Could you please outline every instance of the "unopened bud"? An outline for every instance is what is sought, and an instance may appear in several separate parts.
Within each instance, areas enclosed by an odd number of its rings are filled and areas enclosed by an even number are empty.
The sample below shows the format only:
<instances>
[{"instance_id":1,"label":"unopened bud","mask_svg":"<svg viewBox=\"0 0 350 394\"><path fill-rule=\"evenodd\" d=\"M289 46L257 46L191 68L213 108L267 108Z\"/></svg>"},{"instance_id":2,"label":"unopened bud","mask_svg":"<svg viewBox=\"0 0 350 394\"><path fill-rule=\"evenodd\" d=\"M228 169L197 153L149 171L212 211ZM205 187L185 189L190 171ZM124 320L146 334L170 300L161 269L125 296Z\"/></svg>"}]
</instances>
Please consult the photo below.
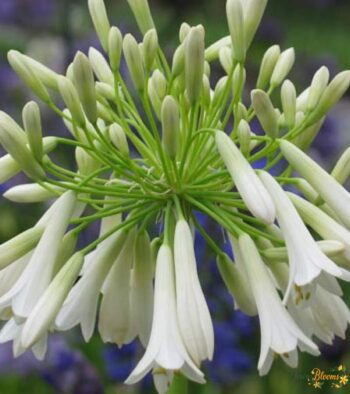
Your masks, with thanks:
<instances>
[{"instance_id":1,"label":"unopened bud","mask_svg":"<svg viewBox=\"0 0 350 394\"><path fill-rule=\"evenodd\" d=\"M230 47L222 47L219 53L219 57L220 63L224 69L226 73L227 74L228 74L232 71L233 61L232 51Z\"/></svg>"},{"instance_id":2,"label":"unopened bud","mask_svg":"<svg viewBox=\"0 0 350 394\"><path fill-rule=\"evenodd\" d=\"M108 51L110 62L111 67L114 72L115 72L119 70L122 51L122 44L123 40L122 35L120 31L117 27L113 26L110 30L109 32L108 43Z\"/></svg>"},{"instance_id":3,"label":"unopened bud","mask_svg":"<svg viewBox=\"0 0 350 394\"><path fill-rule=\"evenodd\" d=\"M14 202L23 203L33 203L46 201L52 198L57 197L56 191L58 192L64 190L57 186L48 185L46 186L50 186L48 189L36 183L30 184L24 184L15 186L7 190L3 195L7 199ZM43 185L46 185L44 182Z\"/></svg>"},{"instance_id":4,"label":"unopened bud","mask_svg":"<svg viewBox=\"0 0 350 394\"><path fill-rule=\"evenodd\" d=\"M32 101L27 103L23 109L22 115L24 128L26 132L29 145L31 151L36 160L40 162L43 156L43 151L42 130L40 109L36 102Z\"/></svg>"},{"instance_id":5,"label":"unopened bud","mask_svg":"<svg viewBox=\"0 0 350 394\"><path fill-rule=\"evenodd\" d=\"M186 40L185 57L185 66L186 88L188 97L191 105L192 105L198 100L201 90L202 86L202 82L204 70L204 51L205 47L204 38L204 30L202 26L198 26L191 29Z\"/></svg>"},{"instance_id":6,"label":"unopened bud","mask_svg":"<svg viewBox=\"0 0 350 394\"><path fill-rule=\"evenodd\" d=\"M296 90L294 85L290 80L285 80L282 86L281 91L281 101L286 123L289 129L292 129L295 124L296 112Z\"/></svg>"},{"instance_id":7,"label":"unopened bud","mask_svg":"<svg viewBox=\"0 0 350 394\"><path fill-rule=\"evenodd\" d=\"M156 29L150 29L145 35L143 41L143 46L142 48L145 67L146 71L150 71L152 68L154 64L159 44L158 43L158 38L157 34Z\"/></svg>"},{"instance_id":8,"label":"unopened bud","mask_svg":"<svg viewBox=\"0 0 350 394\"><path fill-rule=\"evenodd\" d=\"M211 45L205 50L205 57L206 61L210 62L217 59L219 55L220 50L223 48L231 45L231 36L227 36L222 38L215 42Z\"/></svg>"},{"instance_id":9,"label":"unopened bud","mask_svg":"<svg viewBox=\"0 0 350 394\"><path fill-rule=\"evenodd\" d=\"M246 0L244 6L244 29L245 35L246 49L248 49L260 24L263 15L267 4L267 0Z\"/></svg>"},{"instance_id":10,"label":"unopened bud","mask_svg":"<svg viewBox=\"0 0 350 394\"><path fill-rule=\"evenodd\" d=\"M203 105L207 108L209 107L211 100L211 93L210 82L209 78L205 75L203 75L203 86L202 90L203 94Z\"/></svg>"},{"instance_id":11,"label":"unopened bud","mask_svg":"<svg viewBox=\"0 0 350 394\"><path fill-rule=\"evenodd\" d=\"M315 109L328 84L329 80L329 72L327 67L323 66L316 72L313 78L309 91L307 102L307 111L311 111Z\"/></svg>"},{"instance_id":12,"label":"unopened bud","mask_svg":"<svg viewBox=\"0 0 350 394\"><path fill-rule=\"evenodd\" d=\"M85 113L89 121L94 124L97 119L97 109L96 98L95 83L92 68L88 58L82 52L78 52L74 59L73 65L74 79L75 85Z\"/></svg>"},{"instance_id":13,"label":"unopened bud","mask_svg":"<svg viewBox=\"0 0 350 394\"><path fill-rule=\"evenodd\" d=\"M250 151L251 134L251 130L249 125L246 121L242 119L239 124L237 134L238 132L238 138L240 146L241 151L244 156L248 156Z\"/></svg>"},{"instance_id":14,"label":"unopened bud","mask_svg":"<svg viewBox=\"0 0 350 394\"><path fill-rule=\"evenodd\" d=\"M214 90L214 94L212 99L212 103L213 107L216 105L220 97L221 97L225 90L228 80L228 76L223 76L225 77L220 78L217 83Z\"/></svg>"},{"instance_id":15,"label":"unopened bud","mask_svg":"<svg viewBox=\"0 0 350 394\"><path fill-rule=\"evenodd\" d=\"M178 138L180 130L180 116L179 111L178 104L175 99L171 96L166 96L163 102L162 107L161 114L163 137L162 141L164 149L169 155L172 159L176 156L178 143Z\"/></svg>"},{"instance_id":16,"label":"unopened bud","mask_svg":"<svg viewBox=\"0 0 350 394\"><path fill-rule=\"evenodd\" d=\"M294 48L289 48L281 53L273 71L270 82L273 87L280 85L287 76L289 73L294 64L295 60L295 53Z\"/></svg>"},{"instance_id":17,"label":"unopened bud","mask_svg":"<svg viewBox=\"0 0 350 394\"><path fill-rule=\"evenodd\" d=\"M104 2L103 0L89 0L88 3L89 10L96 32L103 48L107 53L108 49L108 37L110 29L110 25L107 14Z\"/></svg>"},{"instance_id":18,"label":"unopened bud","mask_svg":"<svg viewBox=\"0 0 350 394\"><path fill-rule=\"evenodd\" d=\"M127 0L130 7L133 13L139 28L142 34L144 34L149 30L154 28L155 27L149 6L148 1L146 0Z\"/></svg>"},{"instance_id":19,"label":"unopened bud","mask_svg":"<svg viewBox=\"0 0 350 394\"><path fill-rule=\"evenodd\" d=\"M186 45L182 44L175 50L173 57L172 68L172 74L174 78L181 74L183 72L185 65L185 46Z\"/></svg>"},{"instance_id":20,"label":"unopened bud","mask_svg":"<svg viewBox=\"0 0 350 394\"><path fill-rule=\"evenodd\" d=\"M77 164L79 172L82 175L89 175L99 168L100 164L81 147L77 147L75 151L75 157Z\"/></svg>"},{"instance_id":21,"label":"unopened bud","mask_svg":"<svg viewBox=\"0 0 350 394\"><path fill-rule=\"evenodd\" d=\"M74 121L81 126L85 125L85 116L80 103L79 96L76 89L71 81L67 78L61 75L58 80L59 91L61 95L64 102L71 113Z\"/></svg>"},{"instance_id":22,"label":"unopened bud","mask_svg":"<svg viewBox=\"0 0 350 394\"><path fill-rule=\"evenodd\" d=\"M34 72L30 69L24 59L22 54L15 50L11 50L8 54L8 60L11 66L14 70L28 87L44 102L49 103L51 100L48 92L44 85Z\"/></svg>"},{"instance_id":23,"label":"unopened bud","mask_svg":"<svg viewBox=\"0 0 350 394\"><path fill-rule=\"evenodd\" d=\"M22 170L29 177L35 180L40 180L44 178L45 174L41 166L37 163L26 145L26 140L24 132L20 128L14 120L4 113L0 112L0 143L3 147L12 157L18 164Z\"/></svg>"},{"instance_id":24,"label":"unopened bud","mask_svg":"<svg viewBox=\"0 0 350 394\"><path fill-rule=\"evenodd\" d=\"M111 85L101 82L97 82L96 85L96 93L106 99L110 101L114 101L115 99L115 90Z\"/></svg>"},{"instance_id":25,"label":"unopened bud","mask_svg":"<svg viewBox=\"0 0 350 394\"><path fill-rule=\"evenodd\" d=\"M256 87L263 90L267 87L268 83L269 83L277 62L281 54L279 45L274 45L269 48L265 53L262 60L257 81Z\"/></svg>"},{"instance_id":26,"label":"unopened bud","mask_svg":"<svg viewBox=\"0 0 350 394\"><path fill-rule=\"evenodd\" d=\"M189 33L191 29L191 27L188 23L184 22L183 22L180 27L179 34L179 39L180 43L182 43L186 40L185 39Z\"/></svg>"},{"instance_id":27,"label":"unopened bud","mask_svg":"<svg viewBox=\"0 0 350 394\"><path fill-rule=\"evenodd\" d=\"M110 138L112 142L115 146L125 157L129 157L129 148L126 136L124 131L121 126L116 123L115 123L110 126L109 131Z\"/></svg>"},{"instance_id":28,"label":"unopened bud","mask_svg":"<svg viewBox=\"0 0 350 394\"><path fill-rule=\"evenodd\" d=\"M252 104L261 125L263 129L267 135L274 139L278 136L278 118L272 103L267 93L261 90L256 89L252 91L251 96Z\"/></svg>"},{"instance_id":29,"label":"unopened bud","mask_svg":"<svg viewBox=\"0 0 350 394\"><path fill-rule=\"evenodd\" d=\"M131 78L135 87L139 91L143 91L145 87L145 77L142 59L140 50L138 45L135 39L131 34L127 34L124 39L123 44L123 49L126 61Z\"/></svg>"},{"instance_id":30,"label":"unopened bud","mask_svg":"<svg viewBox=\"0 0 350 394\"><path fill-rule=\"evenodd\" d=\"M245 60L246 52L245 32L244 21L244 17L242 4L241 0L228 0L226 6L226 10L229 29L231 37L232 44L232 48L234 60L238 62L242 62Z\"/></svg>"},{"instance_id":31,"label":"unopened bud","mask_svg":"<svg viewBox=\"0 0 350 394\"><path fill-rule=\"evenodd\" d=\"M233 74L232 84L233 92L233 100L235 104L240 101L245 83L246 79L246 73L245 69L241 64L237 64Z\"/></svg>"},{"instance_id":32,"label":"unopened bud","mask_svg":"<svg viewBox=\"0 0 350 394\"><path fill-rule=\"evenodd\" d=\"M334 168L331 173L331 174L335 180L336 179L340 184L345 184L350 174L350 148L347 148L338 160Z\"/></svg>"},{"instance_id":33,"label":"unopened bud","mask_svg":"<svg viewBox=\"0 0 350 394\"><path fill-rule=\"evenodd\" d=\"M93 70L98 80L105 83L109 84L114 87L114 77L112 72L105 58L99 51L94 48L91 47L89 50L88 56Z\"/></svg>"}]
</instances>

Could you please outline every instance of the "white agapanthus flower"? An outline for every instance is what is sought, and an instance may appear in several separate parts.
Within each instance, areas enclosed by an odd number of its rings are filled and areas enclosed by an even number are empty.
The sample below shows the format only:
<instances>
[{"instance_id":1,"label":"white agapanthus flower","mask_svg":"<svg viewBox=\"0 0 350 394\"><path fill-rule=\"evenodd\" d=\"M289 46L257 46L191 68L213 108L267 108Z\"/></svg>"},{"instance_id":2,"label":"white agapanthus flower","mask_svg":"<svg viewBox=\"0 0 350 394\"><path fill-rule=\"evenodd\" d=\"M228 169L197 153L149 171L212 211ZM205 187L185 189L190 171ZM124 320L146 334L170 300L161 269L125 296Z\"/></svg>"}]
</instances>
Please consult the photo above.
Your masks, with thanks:
<instances>
[{"instance_id":1,"label":"white agapanthus flower","mask_svg":"<svg viewBox=\"0 0 350 394\"><path fill-rule=\"evenodd\" d=\"M336 336L344 337L350 316L338 279L350 281L350 195L344 186L350 174L350 150L346 149L330 175L306 154L328 113L350 87L350 70L341 72L331 79L327 67L321 67L303 92L298 95L293 82L287 78L296 59L294 49L272 45L263 55L258 75L249 76L246 62L251 44L267 5L267 0L226 0L227 34L216 42L207 43L204 26L181 25L178 44L171 59L165 56L147 0L127 0L142 35L141 41L111 25L103 0L88 0L88 7L102 50L90 48L87 55L79 51L62 75L18 51L8 51L8 62L36 98L61 117L69 136L45 136L40 107L33 99L23 107L21 123L0 110L0 146L7 152L0 160L0 182L5 184L4 199L23 204L43 202L48 208L36 224L0 245L0 317L4 322L0 332L0 342L12 341L16 357L30 348L40 360L45 356L48 334L79 326L86 342L96 333L106 342L122 346L134 340L140 341L145 352L125 383L132 385L151 372L159 394L186 386L186 379L205 384L202 362L213 359L215 341L212 318L207 304L205 282L212 279L205 261L199 259L198 241L204 241L214 254L222 281L233 298L233 313L238 309L250 316L258 315L261 328L261 350L258 367L261 376L269 372L275 353L289 365L296 368L299 350L319 354L313 338L331 344ZM222 66L222 74L216 83L211 76L212 63L216 61ZM6 186L6 182L22 172L28 178L23 184ZM57 162L56 148L62 153L66 147L68 169ZM225 253L225 239L231 243L232 257ZM257 82L250 93L245 80Z\"/></svg>"}]
</instances>

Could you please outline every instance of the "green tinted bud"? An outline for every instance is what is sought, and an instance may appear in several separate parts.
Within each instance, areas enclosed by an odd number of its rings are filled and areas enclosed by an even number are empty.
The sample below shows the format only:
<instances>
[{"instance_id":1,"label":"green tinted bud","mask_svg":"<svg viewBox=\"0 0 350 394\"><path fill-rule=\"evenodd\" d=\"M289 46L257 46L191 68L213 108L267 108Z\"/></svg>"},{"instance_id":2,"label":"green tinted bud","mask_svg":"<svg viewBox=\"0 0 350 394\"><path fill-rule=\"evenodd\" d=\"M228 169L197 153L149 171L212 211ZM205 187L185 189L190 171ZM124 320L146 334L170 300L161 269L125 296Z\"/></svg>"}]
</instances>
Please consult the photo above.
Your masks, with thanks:
<instances>
[{"instance_id":1,"label":"green tinted bud","mask_svg":"<svg viewBox=\"0 0 350 394\"><path fill-rule=\"evenodd\" d=\"M95 123L97 119L97 109L96 98L95 83L92 68L88 58L82 52L78 52L74 59L73 65L74 79L75 85L82 105L85 113L88 119L91 123Z\"/></svg>"},{"instance_id":2,"label":"green tinted bud","mask_svg":"<svg viewBox=\"0 0 350 394\"><path fill-rule=\"evenodd\" d=\"M93 70L98 80L105 83L109 84L114 87L114 77L112 72L105 58L99 51L94 48L91 47L89 50L88 56Z\"/></svg>"},{"instance_id":3,"label":"green tinted bud","mask_svg":"<svg viewBox=\"0 0 350 394\"><path fill-rule=\"evenodd\" d=\"M8 60L11 66L14 70L28 87L42 100L48 104L51 100L48 92L44 85L34 72L30 70L27 64L24 60L22 55L17 51L11 50L8 54Z\"/></svg>"},{"instance_id":4,"label":"green tinted bud","mask_svg":"<svg viewBox=\"0 0 350 394\"><path fill-rule=\"evenodd\" d=\"M75 157L79 172L82 175L89 175L94 172L94 171L100 167L100 163L98 162L91 156L82 148L81 147L77 147L75 151Z\"/></svg>"},{"instance_id":5,"label":"green tinted bud","mask_svg":"<svg viewBox=\"0 0 350 394\"><path fill-rule=\"evenodd\" d=\"M25 231L14 237L8 241L0 245L0 270L6 267L26 254L35 248L41 237L44 229L38 226Z\"/></svg>"},{"instance_id":6,"label":"green tinted bud","mask_svg":"<svg viewBox=\"0 0 350 394\"><path fill-rule=\"evenodd\" d=\"M49 184L43 183L43 185L49 186L50 190L45 188L39 184L33 183L31 184L24 184L15 186L7 190L3 195L7 199L14 202L23 203L34 203L46 201L52 198L57 198L57 194L55 192L63 191L63 189L57 186L50 186Z\"/></svg>"},{"instance_id":7,"label":"green tinted bud","mask_svg":"<svg viewBox=\"0 0 350 394\"><path fill-rule=\"evenodd\" d=\"M205 61L204 64L204 74L209 78L211 74L211 68L209 62Z\"/></svg>"},{"instance_id":8,"label":"green tinted bud","mask_svg":"<svg viewBox=\"0 0 350 394\"><path fill-rule=\"evenodd\" d=\"M202 82L204 70L204 51L205 47L204 38L204 30L202 26L198 26L191 29L186 40L185 55L185 66L186 88L187 93L191 106L198 100L201 90L202 86Z\"/></svg>"},{"instance_id":9,"label":"green tinted bud","mask_svg":"<svg viewBox=\"0 0 350 394\"><path fill-rule=\"evenodd\" d=\"M261 125L267 135L274 139L278 136L278 117L276 113L272 103L267 93L261 90L256 89L252 91L251 96L252 104Z\"/></svg>"},{"instance_id":10,"label":"green tinted bud","mask_svg":"<svg viewBox=\"0 0 350 394\"><path fill-rule=\"evenodd\" d=\"M306 128L301 134L300 133L294 141L292 142L303 150L307 150L318 134L321 128L324 121L324 118L319 121ZM301 123L299 122L305 118L305 116L302 112L298 112L297 115L296 124ZM303 115L302 119L298 119Z\"/></svg>"},{"instance_id":11,"label":"green tinted bud","mask_svg":"<svg viewBox=\"0 0 350 394\"><path fill-rule=\"evenodd\" d=\"M108 100L113 101L115 100L115 92L114 88L110 85L102 82L96 82L96 86L95 84L96 89L96 93L102 97Z\"/></svg>"},{"instance_id":12,"label":"green tinted bud","mask_svg":"<svg viewBox=\"0 0 350 394\"><path fill-rule=\"evenodd\" d=\"M334 168L331 173L331 174L335 180L336 179L340 184L345 184L345 183L348 178L350 174L350 148L347 148L338 160Z\"/></svg>"},{"instance_id":13,"label":"green tinted bud","mask_svg":"<svg viewBox=\"0 0 350 394\"><path fill-rule=\"evenodd\" d=\"M226 6L226 10L229 29L231 37L233 57L237 62L242 62L245 60L246 50L245 33L244 20L243 9L241 0L228 0Z\"/></svg>"},{"instance_id":14,"label":"green tinted bud","mask_svg":"<svg viewBox=\"0 0 350 394\"><path fill-rule=\"evenodd\" d=\"M148 82L148 90L147 90L150 101L156 114L158 118L160 118L162 101L157 92L154 85L152 78L150 78Z\"/></svg>"},{"instance_id":15,"label":"green tinted bud","mask_svg":"<svg viewBox=\"0 0 350 394\"><path fill-rule=\"evenodd\" d=\"M116 123L115 123L110 126L109 131L109 135L112 142L115 146L125 157L129 157L129 148L126 136L124 131L120 125Z\"/></svg>"},{"instance_id":16,"label":"green tinted bud","mask_svg":"<svg viewBox=\"0 0 350 394\"><path fill-rule=\"evenodd\" d=\"M236 103L241 100L240 99L242 95L244 86L245 84L246 76L246 72L243 66L239 64L237 64L233 74L232 84L233 90L233 99L234 103Z\"/></svg>"},{"instance_id":17,"label":"green tinted bud","mask_svg":"<svg viewBox=\"0 0 350 394\"><path fill-rule=\"evenodd\" d=\"M277 44L269 48L265 53L262 60L257 81L256 88L264 90L270 81L273 72L277 62L280 56L280 48Z\"/></svg>"},{"instance_id":18,"label":"green tinted bud","mask_svg":"<svg viewBox=\"0 0 350 394\"><path fill-rule=\"evenodd\" d=\"M329 80L329 72L327 68L328 67L323 66L316 72L314 76L311 84L307 101L307 111L311 111L315 109L328 84Z\"/></svg>"},{"instance_id":19,"label":"green tinted bud","mask_svg":"<svg viewBox=\"0 0 350 394\"><path fill-rule=\"evenodd\" d=\"M296 116L296 90L294 85L291 81L287 80L283 84L281 90L281 101L286 123L289 129L292 129L295 124Z\"/></svg>"},{"instance_id":20,"label":"green tinted bud","mask_svg":"<svg viewBox=\"0 0 350 394\"><path fill-rule=\"evenodd\" d=\"M276 86L280 85L289 73L295 61L295 53L293 48L289 48L281 53L273 71L270 82L272 86L276 87Z\"/></svg>"},{"instance_id":21,"label":"green tinted bud","mask_svg":"<svg viewBox=\"0 0 350 394\"><path fill-rule=\"evenodd\" d=\"M67 68L66 73L66 77L71 80L71 82L75 83L74 82L74 70L73 63L70 63L68 67Z\"/></svg>"},{"instance_id":22,"label":"green tinted bud","mask_svg":"<svg viewBox=\"0 0 350 394\"><path fill-rule=\"evenodd\" d=\"M146 0L127 0L137 22L139 28L142 34L144 34L149 30L154 28L155 27L149 6L148 1Z\"/></svg>"},{"instance_id":23,"label":"green tinted bud","mask_svg":"<svg viewBox=\"0 0 350 394\"><path fill-rule=\"evenodd\" d=\"M296 109L297 113L299 111L306 112L307 110L307 105L310 88L306 88L301 94L299 94L296 100Z\"/></svg>"},{"instance_id":24,"label":"green tinted bud","mask_svg":"<svg viewBox=\"0 0 350 394\"><path fill-rule=\"evenodd\" d=\"M142 48L145 67L147 71L151 70L154 64L156 58L159 45L158 42L158 38L157 34L156 29L150 29L145 35L143 41L143 48Z\"/></svg>"},{"instance_id":25,"label":"green tinted bud","mask_svg":"<svg viewBox=\"0 0 350 394\"><path fill-rule=\"evenodd\" d=\"M112 115L108 109L107 110L106 106L99 102L97 104L97 114L98 118L102 118L103 119L109 123L111 123L115 120L114 119Z\"/></svg>"},{"instance_id":26,"label":"green tinted bud","mask_svg":"<svg viewBox=\"0 0 350 394\"><path fill-rule=\"evenodd\" d=\"M219 55L220 50L223 48L231 45L231 36L227 36L223 38L222 38L215 42L211 45L205 50L205 57L206 61L210 62L217 59Z\"/></svg>"},{"instance_id":27,"label":"green tinted bud","mask_svg":"<svg viewBox=\"0 0 350 394\"><path fill-rule=\"evenodd\" d=\"M138 45L135 39L131 34L127 34L124 38L123 45L123 49L126 61L130 75L134 85L137 90L142 92L145 87L145 77L142 59L140 50Z\"/></svg>"},{"instance_id":28,"label":"green tinted bud","mask_svg":"<svg viewBox=\"0 0 350 394\"><path fill-rule=\"evenodd\" d=\"M32 101L27 103L23 109L22 115L24 128L26 132L29 145L31 151L36 160L40 162L43 156L43 149L42 130L40 109L36 102Z\"/></svg>"},{"instance_id":29,"label":"green tinted bud","mask_svg":"<svg viewBox=\"0 0 350 394\"><path fill-rule=\"evenodd\" d=\"M158 70L155 70L152 76L152 83L158 96L162 99L165 97L167 90L167 81L165 77L162 72L157 69Z\"/></svg>"},{"instance_id":30,"label":"green tinted bud","mask_svg":"<svg viewBox=\"0 0 350 394\"><path fill-rule=\"evenodd\" d=\"M249 125L246 121L242 119L239 124L237 134L238 132L238 138L240 146L240 149L244 156L248 156L250 151L251 135L251 130Z\"/></svg>"},{"instance_id":31,"label":"green tinted bud","mask_svg":"<svg viewBox=\"0 0 350 394\"><path fill-rule=\"evenodd\" d=\"M182 44L175 50L173 57L172 68L172 74L174 78L181 74L183 72L185 65L185 46L186 45Z\"/></svg>"},{"instance_id":32,"label":"green tinted bud","mask_svg":"<svg viewBox=\"0 0 350 394\"><path fill-rule=\"evenodd\" d=\"M108 38L110 29L110 25L107 14L104 2L103 0L88 0L89 11L94 25L95 29L100 41L103 48L107 53L108 50Z\"/></svg>"},{"instance_id":33,"label":"green tinted bud","mask_svg":"<svg viewBox=\"0 0 350 394\"><path fill-rule=\"evenodd\" d=\"M3 147L12 157L27 176L35 180L40 180L44 178L45 174L41 166L37 163L26 145L26 140L24 132L20 128L9 116L1 112L0 115L0 143Z\"/></svg>"},{"instance_id":34,"label":"green tinted bud","mask_svg":"<svg viewBox=\"0 0 350 394\"><path fill-rule=\"evenodd\" d=\"M248 113L247 109L244 105L245 104L241 103L242 102L238 103L236 113L236 121L239 122L243 119L246 120L248 119Z\"/></svg>"},{"instance_id":35,"label":"green tinted bud","mask_svg":"<svg viewBox=\"0 0 350 394\"><path fill-rule=\"evenodd\" d=\"M58 83L57 79L59 74L49 68L41 63L30 57L26 55L22 54L21 55L21 56L23 60L29 68L43 84L47 87L57 91L58 89Z\"/></svg>"},{"instance_id":36,"label":"green tinted bud","mask_svg":"<svg viewBox=\"0 0 350 394\"><path fill-rule=\"evenodd\" d=\"M267 0L246 0L244 4L244 31L245 35L246 49L248 49L260 24L263 15L267 4Z\"/></svg>"},{"instance_id":37,"label":"green tinted bud","mask_svg":"<svg viewBox=\"0 0 350 394\"><path fill-rule=\"evenodd\" d=\"M228 74L232 71L233 61L232 51L230 47L224 47L220 49L219 56L220 63L227 74Z\"/></svg>"},{"instance_id":38,"label":"green tinted bud","mask_svg":"<svg viewBox=\"0 0 350 394\"><path fill-rule=\"evenodd\" d=\"M326 88L316 108L308 120L308 124L311 124L318 120L326 114L341 98L350 87L350 70L344 71L336 75Z\"/></svg>"},{"instance_id":39,"label":"green tinted bud","mask_svg":"<svg viewBox=\"0 0 350 394\"><path fill-rule=\"evenodd\" d=\"M214 107L217 103L217 102L220 98L224 92L228 81L228 77L226 76L219 79L215 87L214 94L212 100L212 106Z\"/></svg>"},{"instance_id":40,"label":"green tinted bud","mask_svg":"<svg viewBox=\"0 0 350 394\"><path fill-rule=\"evenodd\" d=\"M187 23L185 22L181 24L179 34L179 39L180 43L183 43L184 41L191 29L191 26Z\"/></svg>"},{"instance_id":41,"label":"green tinted bud","mask_svg":"<svg viewBox=\"0 0 350 394\"><path fill-rule=\"evenodd\" d=\"M110 30L109 32L108 43L108 51L110 62L111 67L114 72L115 72L119 70L122 51L122 44L123 40L122 35L120 31L117 27L113 26Z\"/></svg>"},{"instance_id":42,"label":"green tinted bud","mask_svg":"<svg viewBox=\"0 0 350 394\"><path fill-rule=\"evenodd\" d=\"M163 146L165 150L172 159L176 156L178 143L178 139L180 131L180 115L179 111L178 104L175 99L171 96L166 96L163 102L161 111L162 131L162 137Z\"/></svg>"},{"instance_id":43,"label":"green tinted bud","mask_svg":"<svg viewBox=\"0 0 350 394\"><path fill-rule=\"evenodd\" d=\"M67 78L61 75L58 80L59 91L61 95L64 102L71 113L74 121L79 125L84 126L85 124L85 117L81 105L77 91L74 86L72 82Z\"/></svg>"}]
</instances>

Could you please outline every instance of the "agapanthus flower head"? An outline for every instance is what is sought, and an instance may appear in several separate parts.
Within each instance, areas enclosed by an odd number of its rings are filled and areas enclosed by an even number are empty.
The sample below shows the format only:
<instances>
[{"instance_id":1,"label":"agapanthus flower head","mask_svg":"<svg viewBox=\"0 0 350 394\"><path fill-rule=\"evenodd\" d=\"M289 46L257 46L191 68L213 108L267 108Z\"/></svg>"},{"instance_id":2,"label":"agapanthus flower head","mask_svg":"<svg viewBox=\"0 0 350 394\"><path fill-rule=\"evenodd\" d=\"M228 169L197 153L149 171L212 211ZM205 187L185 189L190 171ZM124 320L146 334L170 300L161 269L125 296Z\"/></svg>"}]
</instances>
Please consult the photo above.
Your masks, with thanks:
<instances>
[{"instance_id":1,"label":"agapanthus flower head","mask_svg":"<svg viewBox=\"0 0 350 394\"><path fill-rule=\"evenodd\" d=\"M238 309L249 315L258 315L261 326L261 353L258 366L261 375L267 373L276 353L291 367L297 366L298 350L319 354L314 336L328 344L337 336L343 337L349 320L349 312L343 301L338 279L350 281L350 195L343 185L350 174L349 149L345 152L330 175L304 152L314 140L328 112L350 87L350 71L341 72L329 82L329 71L324 67L318 71L307 89L299 95L292 81L286 79L295 61L294 49L269 48L263 56L256 84L251 94L247 94L245 60L266 6L266 0L227 0L228 35L207 46L204 26L181 25L178 45L171 59L167 58L159 45L157 30L146 0L127 0L143 36L142 43L130 34L123 36L117 26L111 26L103 0L89 0L88 4L94 26L105 54L91 47L87 56L79 51L63 76L17 51L9 51L9 62L19 76L45 105L59 116L71 134L70 138L47 136L38 104L33 101L23 107L23 124L0 112L0 144L9 153L0 159L0 179L2 184L22 171L31 181L7 190L3 197L22 203L53 201L47 211L33 227L0 245L0 315L6 322L0 334L0 342L13 341L14 354L18 355L31 348L38 358L44 358L48 333L80 326L84 338L87 342L97 329L103 341L123 346L138 338L146 351L126 382L135 383L152 370L157 390L162 393L182 375L201 384L206 381L201 369L201 361L213 359L215 331L202 287L194 251L196 228L216 255L220 274ZM234 259L230 258L197 219L199 212L216 222L232 246ZM101 230L95 240L81 247L78 238L98 221ZM51 153L58 147L66 149L74 164L63 168ZM214 86L210 76L211 64L217 61L222 65L223 75ZM277 104L271 94L279 90L280 99ZM125 59L128 75L119 67ZM265 134L258 133L256 118ZM284 157L288 165L279 165ZM300 176L293 176L293 168Z\"/></svg>"}]
</instances>

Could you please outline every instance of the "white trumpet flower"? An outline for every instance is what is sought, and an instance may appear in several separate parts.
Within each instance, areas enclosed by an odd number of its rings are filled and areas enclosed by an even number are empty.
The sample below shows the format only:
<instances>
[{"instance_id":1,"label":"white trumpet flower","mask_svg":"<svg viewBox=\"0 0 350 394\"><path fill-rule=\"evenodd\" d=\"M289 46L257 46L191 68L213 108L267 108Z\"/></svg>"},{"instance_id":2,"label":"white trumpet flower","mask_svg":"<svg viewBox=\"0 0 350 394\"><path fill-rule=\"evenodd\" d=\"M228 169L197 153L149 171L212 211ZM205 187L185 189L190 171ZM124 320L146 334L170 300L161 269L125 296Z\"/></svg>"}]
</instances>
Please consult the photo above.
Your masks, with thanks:
<instances>
[{"instance_id":1,"label":"white trumpet flower","mask_svg":"<svg viewBox=\"0 0 350 394\"><path fill-rule=\"evenodd\" d=\"M260 172L260 178L271 195L276 207L276 213L279 224L283 232L288 252L288 259L290 268L289 279L289 288L285 300L287 298L293 282L299 286L304 286L320 275L322 270L340 278L343 274L340 268L321 251L312 237L287 195L271 175L265 172Z\"/></svg>"},{"instance_id":2,"label":"white trumpet flower","mask_svg":"<svg viewBox=\"0 0 350 394\"><path fill-rule=\"evenodd\" d=\"M202 291L198 276L191 229L186 220L180 218L176 224L174 242L174 252L176 283L177 307L177 312L180 330L185 345L189 353L194 361L199 364L201 360L212 359L214 348L214 332L209 310Z\"/></svg>"},{"instance_id":3,"label":"white trumpet flower","mask_svg":"<svg viewBox=\"0 0 350 394\"><path fill-rule=\"evenodd\" d=\"M160 367L170 371L180 370L186 377L199 383L205 383L203 374L194 363L187 352L180 333L176 311L175 278L174 274L173 259L171 248L167 245L163 244L159 250L157 257L155 280L154 309L151 336L145 354L135 368L126 381L127 384L132 384L142 379L151 370L158 365Z\"/></svg>"},{"instance_id":4,"label":"white trumpet flower","mask_svg":"<svg viewBox=\"0 0 350 394\"><path fill-rule=\"evenodd\" d=\"M292 367L297 367L297 347L301 345L312 354L319 354L317 346L302 332L282 304L276 289L272 282L266 267L260 256L255 244L247 234L242 234L239 239L239 245L243 258L258 310L261 330L261 349L258 367L260 375L265 375L269 370L273 361L274 353L281 355L284 361Z\"/></svg>"}]
</instances>

